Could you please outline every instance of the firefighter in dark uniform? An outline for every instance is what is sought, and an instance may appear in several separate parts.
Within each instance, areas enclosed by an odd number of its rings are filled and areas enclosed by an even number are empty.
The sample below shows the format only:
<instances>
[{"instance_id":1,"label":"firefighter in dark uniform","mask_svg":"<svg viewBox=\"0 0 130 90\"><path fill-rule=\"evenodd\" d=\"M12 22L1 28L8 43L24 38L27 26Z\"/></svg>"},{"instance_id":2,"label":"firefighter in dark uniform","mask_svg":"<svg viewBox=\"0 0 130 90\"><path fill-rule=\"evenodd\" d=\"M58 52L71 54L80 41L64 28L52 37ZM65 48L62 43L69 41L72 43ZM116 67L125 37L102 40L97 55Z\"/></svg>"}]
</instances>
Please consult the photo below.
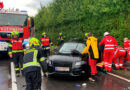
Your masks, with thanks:
<instances>
[{"instance_id":1,"label":"firefighter in dark uniform","mask_svg":"<svg viewBox=\"0 0 130 90\"><path fill-rule=\"evenodd\" d=\"M59 33L59 45L61 46L64 42L64 38L65 38L62 33Z\"/></svg>"},{"instance_id":2,"label":"firefighter in dark uniform","mask_svg":"<svg viewBox=\"0 0 130 90\"><path fill-rule=\"evenodd\" d=\"M38 46L40 46L40 42L39 40L35 38L31 38L29 42L30 49L29 47L28 51L27 49L23 59L24 60L23 65L23 69L25 77L25 80L27 85L26 90L41 90L41 68L42 68L44 73L47 73L47 69L45 55L42 51L42 49Z\"/></svg>"},{"instance_id":3,"label":"firefighter in dark uniform","mask_svg":"<svg viewBox=\"0 0 130 90\"><path fill-rule=\"evenodd\" d=\"M15 67L16 76L19 77L20 73L20 70L23 71L23 60L24 52L25 48L24 50L25 47L23 43L23 41L20 37L19 39L19 32L17 31L13 31L12 34L12 38L10 44L9 43L8 53L10 57L10 59L11 57L14 63Z\"/></svg>"},{"instance_id":4,"label":"firefighter in dark uniform","mask_svg":"<svg viewBox=\"0 0 130 90\"><path fill-rule=\"evenodd\" d=\"M42 33L42 38L40 39L44 53L46 54L46 56L47 58L50 54L50 46L53 46L53 44L45 32Z\"/></svg>"}]
</instances>

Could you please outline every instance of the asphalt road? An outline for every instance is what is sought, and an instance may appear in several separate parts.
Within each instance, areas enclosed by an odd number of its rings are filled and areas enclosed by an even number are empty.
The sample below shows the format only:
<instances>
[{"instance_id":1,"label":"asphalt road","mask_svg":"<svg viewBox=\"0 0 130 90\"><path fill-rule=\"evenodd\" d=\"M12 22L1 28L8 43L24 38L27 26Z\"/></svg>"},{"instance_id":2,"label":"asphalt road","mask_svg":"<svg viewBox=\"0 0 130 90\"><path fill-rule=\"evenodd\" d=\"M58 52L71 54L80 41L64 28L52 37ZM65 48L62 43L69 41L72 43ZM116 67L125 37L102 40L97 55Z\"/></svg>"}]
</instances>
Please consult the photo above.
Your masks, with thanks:
<instances>
[{"instance_id":1,"label":"asphalt road","mask_svg":"<svg viewBox=\"0 0 130 90\"><path fill-rule=\"evenodd\" d=\"M97 77L97 81L94 83L90 82L84 78L82 77L55 77L43 78L42 83L42 90L130 90L130 83L107 74L105 74L101 72L99 72L97 76L95 77ZM10 70L10 63L7 57L1 56L0 59L0 90L8 90L8 87L10 87L10 80L9 76ZM24 77L21 76L17 78L18 89L21 90L25 90L25 84ZM86 86L82 86L83 82L84 83L88 84ZM79 87L75 86L78 85Z\"/></svg>"},{"instance_id":2,"label":"asphalt road","mask_svg":"<svg viewBox=\"0 0 130 90\"><path fill-rule=\"evenodd\" d=\"M98 76L97 77L97 81L94 83L90 82L84 78L82 77L55 77L43 78L42 83L42 90L130 90L130 83L127 82L114 77L100 72ZM25 89L24 85L25 87L24 77L21 77L17 78L17 80L19 83L18 87L19 89L20 90L25 90ZM83 83L86 83L86 86L82 86ZM80 87L75 86L77 85Z\"/></svg>"},{"instance_id":3,"label":"asphalt road","mask_svg":"<svg viewBox=\"0 0 130 90\"><path fill-rule=\"evenodd\" d=\"M0 90L8 90L8 88L9 88L11 83L10 82L10 73L9 75L10 71L10 64L9 59L7 55L0 54Z\"/></svg>"}]
</instances>

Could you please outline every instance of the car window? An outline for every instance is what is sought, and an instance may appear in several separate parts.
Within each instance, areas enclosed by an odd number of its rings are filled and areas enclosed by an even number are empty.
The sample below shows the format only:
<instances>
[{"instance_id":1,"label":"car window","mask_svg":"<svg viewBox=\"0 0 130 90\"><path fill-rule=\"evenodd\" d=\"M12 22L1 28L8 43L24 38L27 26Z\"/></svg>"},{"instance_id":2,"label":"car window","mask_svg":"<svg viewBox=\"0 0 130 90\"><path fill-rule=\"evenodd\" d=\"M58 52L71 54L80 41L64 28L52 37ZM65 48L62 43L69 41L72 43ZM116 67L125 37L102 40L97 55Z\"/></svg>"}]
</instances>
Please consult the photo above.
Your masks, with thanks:
<instances>
[{"instance_id":1,"label":"car window","mask_svg":"<svg viewBox=\"0 0 130 90\"><path fill-rule=\"evenodd\" d=\"M70 54L72 50L76 50L80 52L82 52L85 47L85 45L81 43L66 43L60 48L59 52L61 53L65 53Z\"/></svg>"},{"instance_id":2,"label":"car window","mask_svg":"<svg viewBox=\"0 0 130 90\"><path fill-rule=\"evenodd\" d=\"M78 44L77 48L75 49L77 50L81 53L85 47L85 45L83 44Z\"/></svg>"}]
</instances>

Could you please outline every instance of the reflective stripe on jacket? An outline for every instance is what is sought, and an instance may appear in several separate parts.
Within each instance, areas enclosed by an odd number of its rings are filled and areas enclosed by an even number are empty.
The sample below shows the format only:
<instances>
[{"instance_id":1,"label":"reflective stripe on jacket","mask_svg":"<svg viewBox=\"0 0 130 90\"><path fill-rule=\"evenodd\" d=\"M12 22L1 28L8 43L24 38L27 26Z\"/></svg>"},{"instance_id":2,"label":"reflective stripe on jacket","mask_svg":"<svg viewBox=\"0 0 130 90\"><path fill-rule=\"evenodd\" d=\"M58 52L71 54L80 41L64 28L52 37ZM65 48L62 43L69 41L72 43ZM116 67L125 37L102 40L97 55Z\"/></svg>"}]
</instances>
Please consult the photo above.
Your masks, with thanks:
<instances>
[{"instance_id":1,"label":"reflective stripe on jacket","mask_svg":"<svg viewBox=\"0 0 130 90\"><path fill-rule=\"evenodd\" d=\"M105 44L104 50L110 50L114 51L115 49L115 45L118 45L116 39L113 37L109 35L105 37L104 36L103 41L102 39L99 43L99 45Z\"/></svg>"},{"instance_id":2,"label":"reflective stripe on jacket","mask_svg":"<svg viewBox=\"0 0 130 90\"><path fill-rule=\"evenodd\" d=\"M11 39L12 46L12 50L22 50L23 48L23 46L22 39L17 39L19 40L13 39Z\"/></svg>"},{"instance_id":3,"label":"reflective stripe on jacket","mask_svg":"<svg viewBox=\"0 0 130 90\"><path fill-rule=\"evenodd\" d=\"M64 36L60 35L59 38L59 40L64 40Z\"/></svg>"},{"instance_id":4,"label":"reflective stripe on jacket","mask_svg":"<svg viewBox=\"0 0 130 90\"><path fill-rule=\"evenodd\" d=\"M49 46L50 44L50 42L49 37L44 38L43 36L41 39L42 46Z\"/></svg>"},{"instance_id":5,"label":"reflective stripe on jacket","mask_svg":"<svg viewBox=\"0 0 130 90\"><path fill-rule=\"evenodd\" d=\"M35 47L37 48L32 48L28 50L26 50L26 54L24 55L23 62L23 68L24 72L28 72L33 71L40 70L40 66L43 65L41 63L46 59L45 56L45 55L39 47Z\"/></svg>"},{"instance_id":6,"label":"reflective stripe on jacket","mask_svg":"<svg viewBox=\"0 0 130 90\"><path fill-rule=\"evenodd\" d=\"M24 50L25 47L23 42L22 39L18 38L20 39L11 39L11 43L10 41L8 49L8 54L16 53L20 52L24 52L25 48Z\"/></svg>"},{"instance_id":7,"label":"reflective stripe on jacket","mask_svg":"<svg viewBox=\"0 0 130 90\"><path fill-rule=\"evenodd\" d=\"M130 48L130 41L125 41L124 44L124 49L127 50Z\"/></svg>"},{"instance_id":8,"label":"reflective stripe on jacket","mask_svg":"<svg viewBox=\"0 0 130 90\"><path fill-rule=\"evenodd\" d=\"M116 55L121 56L123 55L124 57L126 55L126 51L120 46L119 46L117 47L116 48L116 49L114 53L114 56L112 57L118 56Z\"/></svg>"}]
</instances>

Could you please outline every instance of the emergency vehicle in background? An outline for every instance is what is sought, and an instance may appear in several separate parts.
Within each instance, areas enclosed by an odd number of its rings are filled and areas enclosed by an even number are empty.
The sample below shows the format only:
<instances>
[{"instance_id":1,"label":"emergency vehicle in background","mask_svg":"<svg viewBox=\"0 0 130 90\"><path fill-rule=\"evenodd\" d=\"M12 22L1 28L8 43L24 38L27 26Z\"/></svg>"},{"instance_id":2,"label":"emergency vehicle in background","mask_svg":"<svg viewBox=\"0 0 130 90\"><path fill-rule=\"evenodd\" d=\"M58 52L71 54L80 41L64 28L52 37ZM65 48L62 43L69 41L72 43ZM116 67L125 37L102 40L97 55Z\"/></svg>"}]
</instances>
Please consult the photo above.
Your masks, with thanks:
<instances>
[{"instance_id":1,"label":"emergency vehicle in background","mask_svg":"<svg viewBox=\"0 0 130 90\"><path fill-rule=\"evenodd\" d=\"M30 19L27 13L27 11L23 10L22 11L16 10L17 11L11 10L13 11L9 10L4 10L3 7L4 7L3 2L0 2L0 52L3 51L7 51L8 46L8 42L11 40L12 36L11 37L11 32L15 30L19 32L19 37L23 39L25 42L26 45L29 40L31 34L32 35L31 31L33 30L33 34L34 33L34 29L31 29L34 27L34 22L32 17L31 20L31 27L29 27L29 21Z\"/></svg>"}]
</instances>

